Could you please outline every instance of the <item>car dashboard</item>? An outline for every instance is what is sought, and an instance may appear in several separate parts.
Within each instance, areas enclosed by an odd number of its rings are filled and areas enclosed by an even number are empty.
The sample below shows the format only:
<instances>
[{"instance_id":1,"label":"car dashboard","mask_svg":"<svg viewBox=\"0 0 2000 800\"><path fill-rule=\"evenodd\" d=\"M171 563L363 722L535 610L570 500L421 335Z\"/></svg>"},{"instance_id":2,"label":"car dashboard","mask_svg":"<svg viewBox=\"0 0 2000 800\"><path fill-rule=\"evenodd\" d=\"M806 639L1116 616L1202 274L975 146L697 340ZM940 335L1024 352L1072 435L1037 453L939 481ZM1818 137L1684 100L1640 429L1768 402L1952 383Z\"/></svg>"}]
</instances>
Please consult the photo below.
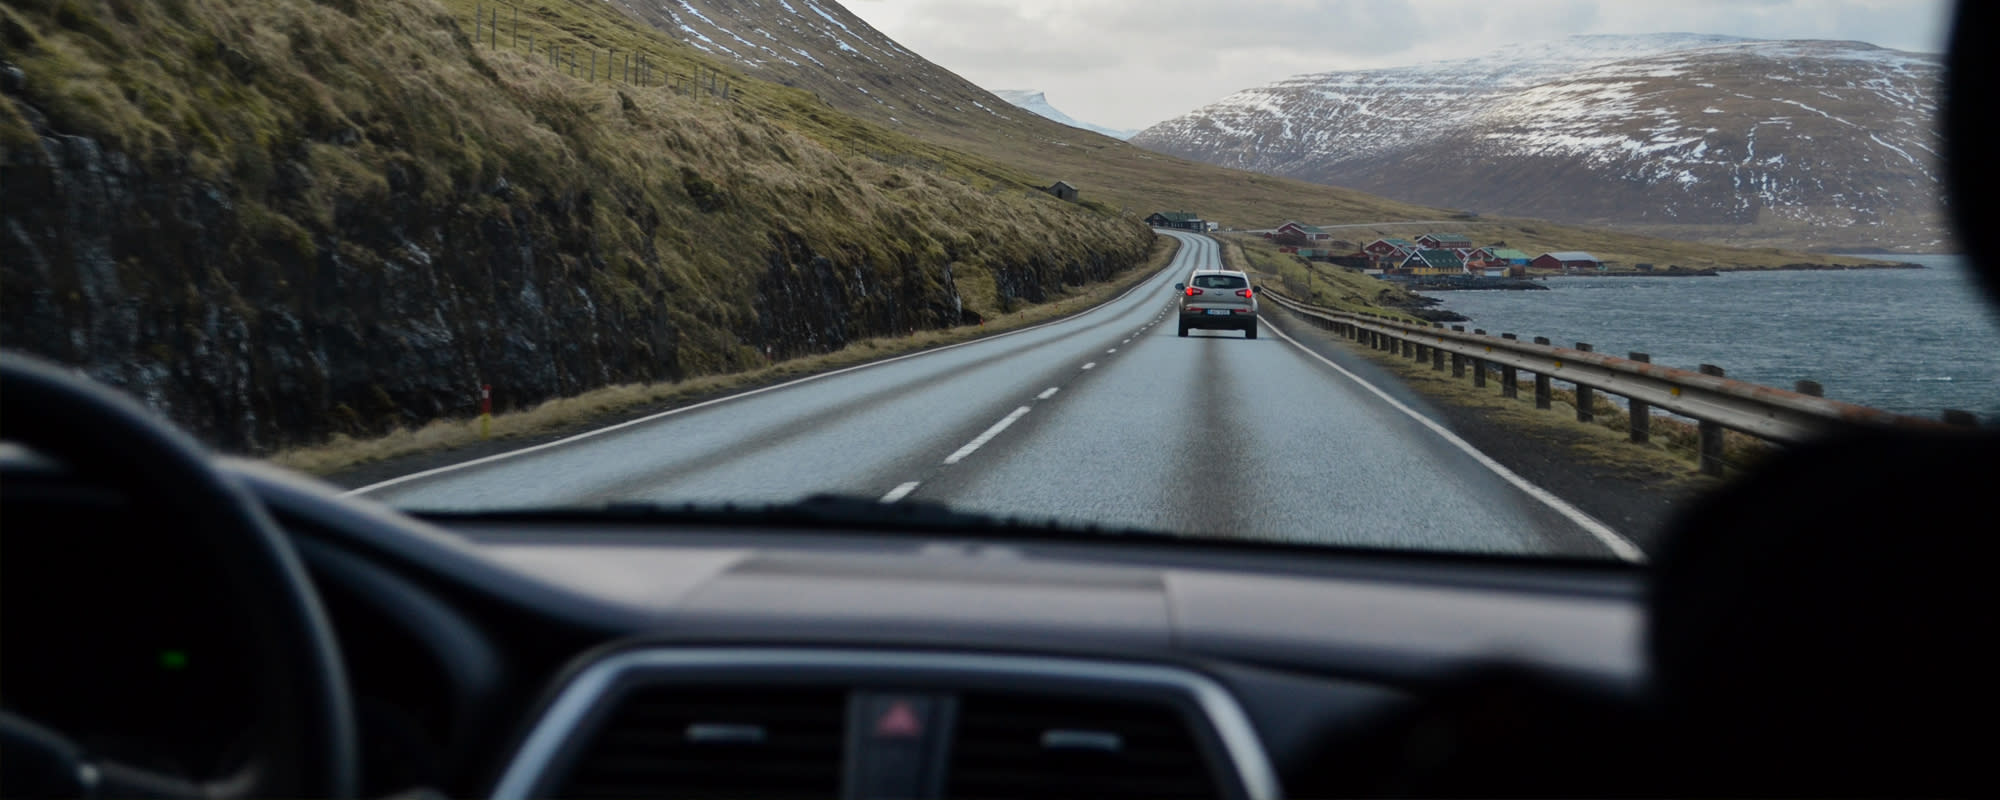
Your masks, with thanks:
<instances>
[{"instance_id":1,"label":"car dashboard","mask_svg":"<svg viewBox=\"0 0 2000 800\"><path fill-rule=\"evenodd\" d=\"M297 545L337 632L360 725L364 797L428 788L453 796L1019 797L1097 796L1264 798L1370 790L1356 777L1380 769L1378 754L1355 746L1450 678L1489 663L1520 664L1619 697L1643 687L1641 574L1629 567L1063 533L993 536L702 521L666 524L651 516L582 513L413 517L249 461L228 465L262 499ZM100 492L10 472L5 631L10 652L66 646L61 629L22 622L90 580L89 637L124 649L45 660L50 669L4 674L8 707L75 706L69 727L128 733L159 762L195 774L227 759L239 726L228 609L202 604L200 566L166 551L112 560L74 534L89 513L105 525L154 525ZM172 730L126 729L147 719L173 721ZM14 526L66 525L30 538ZM214 729L187 736L191 719Z\"/></svg>"}]
</instances>

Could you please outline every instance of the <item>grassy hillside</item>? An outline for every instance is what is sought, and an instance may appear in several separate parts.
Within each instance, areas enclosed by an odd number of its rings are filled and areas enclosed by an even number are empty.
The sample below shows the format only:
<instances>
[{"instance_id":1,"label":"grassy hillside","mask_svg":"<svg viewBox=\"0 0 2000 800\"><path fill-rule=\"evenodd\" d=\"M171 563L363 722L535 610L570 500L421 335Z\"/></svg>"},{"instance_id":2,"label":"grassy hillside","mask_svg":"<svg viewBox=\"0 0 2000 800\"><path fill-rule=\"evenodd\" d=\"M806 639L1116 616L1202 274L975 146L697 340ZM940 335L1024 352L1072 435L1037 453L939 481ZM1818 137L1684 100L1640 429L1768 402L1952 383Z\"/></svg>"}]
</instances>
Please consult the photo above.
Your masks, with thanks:
<instances>
[{"instance_id":1,"label":"grassy hillside","mask_svg":"<svg viewBox=\"0 0 2000 800\"><path fill-rule=\"evenodd\" d=\"M1192 162L1049 121L1006 104L997 97L909 51L828 0L785 4L690 0L671 4L610 0L630 14L710 51L729 68L811 91L832 106L910 136L1011 166L1043 186L1059 178L1081 187L1084 198L1143 215L1156 210L1194 210L1228 227L1265 229L1290 218L1322 225L1451 218L1456 212L1389 200L1357 191ZM1795 252L1757 252L1572 226L1495 219L1494 238L1529 243L1550 240L1549 249L1595 249L1616 260L1708 266L1755 267L1831 259ZM733 47L735 60L720 52Z\"/></svg>"},{"instance_id":2,"label":"grassy hillside","mask_svg":"<svg viewBox=\"0 0 2000 800\"><path fill-rule=\"evenodd\" d=\"M967 325L1108 277L1145 259L1153 237L1135 221L1027 191L1035 181L1019 169L910 137L829 108L803 91L736 77L736 103L582 76L471 41L470 3L417 0L12 0L0 7L0 58L16 70L0 103L1 224L0 289L7 345L43 352L139 393L220 444L253 451L317 440L331 433L367 434L469 411L475 386L493 382L502 410L606 385L736 371L890 332ZM570 39L537 38L651 52L657 65L711 66L670 38L600 4L560 1L528 10Z\"/></svg>"}]
</instances>

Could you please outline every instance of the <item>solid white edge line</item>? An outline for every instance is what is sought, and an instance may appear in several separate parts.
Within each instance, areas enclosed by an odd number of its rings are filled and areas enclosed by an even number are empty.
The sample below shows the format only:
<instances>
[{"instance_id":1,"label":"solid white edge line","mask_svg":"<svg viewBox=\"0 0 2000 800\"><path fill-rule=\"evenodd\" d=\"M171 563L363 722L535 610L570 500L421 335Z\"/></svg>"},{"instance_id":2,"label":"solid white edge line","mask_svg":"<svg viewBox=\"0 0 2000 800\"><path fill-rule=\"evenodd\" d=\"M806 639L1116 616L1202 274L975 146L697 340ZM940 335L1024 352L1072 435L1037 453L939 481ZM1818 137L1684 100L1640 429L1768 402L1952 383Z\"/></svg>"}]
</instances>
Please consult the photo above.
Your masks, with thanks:
<instances>
[{"instance_id":1,"label":"solid white edge line","mask_svg":"<svg viewBox=\"0 0 2000 800\"><path fill-rule=\"evenodd\" d=\"M1626 538L1580 509L1518 475L1438 423L1409 407L1374 385L1310 349L1274 326L1259 325L1273 332L1303 352L1364 388L1459 449L1515 487L1551 508L1591 534L1620 558L1636 563L1644 563L1646 559L1643 551Z\"/></svg>"},{"instance_id":2,"label":"solid white edge line","mask_svg":"<svg viewBox=\"0 0 2000 800\"><path fill-rule=\"evenodd\" d=\"M1037 397L1038 400L1046 400L1058 393L1060 387L1051 387L1040 393Z\"/></svg>"},{"instance_id":3,"label":"solid white edge line","mask_svg":"<svg viewBox=\"0 0 2000 800\"><path fill-rule=\"evenodd\" d=\"M892 504L901 500L921 485L919 481L911 481L899 485L884 495L879 502L886 504Z\"/></svg>"},{"instance_id":4,"label":"solid white edge line","mask_svg":"<svg viewBox=\"0 0 2000 800\"><path fill-rule=\"evenodd\" d=\"M1158 278L1157 274L1142 281L1115 297L1087 310L1071 316L1012 331L835 370L677 408L540 444L409 474L343 492L341 496L358 496L401 484L561 446L630 427L724 403L848 373L977 344L993 341L1080 319L1117 303Z\"/></svg>"},{"instance_id":5,"label":"solid white edge line","mask_svg":"<svg viewBox=\"0 0 2000 800\"><path fill-rule=\"evenodd\" d=\"M1007 415L958 450L945 458L943 463L947 465L955 464L969 456L997 436L1030 410L1029 406L1022 406Z\"/></svg>"}]
</instances>

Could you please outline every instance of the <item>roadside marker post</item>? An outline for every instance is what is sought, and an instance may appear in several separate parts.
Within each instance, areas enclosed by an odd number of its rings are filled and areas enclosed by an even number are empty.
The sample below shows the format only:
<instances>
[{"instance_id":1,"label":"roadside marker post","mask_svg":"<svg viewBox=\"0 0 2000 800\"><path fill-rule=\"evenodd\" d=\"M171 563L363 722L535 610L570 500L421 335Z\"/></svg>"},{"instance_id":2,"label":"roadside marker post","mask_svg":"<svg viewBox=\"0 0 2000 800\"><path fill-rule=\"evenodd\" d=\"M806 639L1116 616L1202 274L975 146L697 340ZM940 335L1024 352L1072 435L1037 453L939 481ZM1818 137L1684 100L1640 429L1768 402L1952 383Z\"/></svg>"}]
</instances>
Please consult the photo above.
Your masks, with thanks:
<instances>
[{"instance_id":1,"label":"roadside marker post","mask_svg":"<svg viewBox=\"0 0 2000 800\"><path fill-rule=\"evenodd\" d=\"M492 388L490 384L482 384L481 392L480 439L485 440L490 439L491 431L491 392Z\"/></svg>"}]
</instances>

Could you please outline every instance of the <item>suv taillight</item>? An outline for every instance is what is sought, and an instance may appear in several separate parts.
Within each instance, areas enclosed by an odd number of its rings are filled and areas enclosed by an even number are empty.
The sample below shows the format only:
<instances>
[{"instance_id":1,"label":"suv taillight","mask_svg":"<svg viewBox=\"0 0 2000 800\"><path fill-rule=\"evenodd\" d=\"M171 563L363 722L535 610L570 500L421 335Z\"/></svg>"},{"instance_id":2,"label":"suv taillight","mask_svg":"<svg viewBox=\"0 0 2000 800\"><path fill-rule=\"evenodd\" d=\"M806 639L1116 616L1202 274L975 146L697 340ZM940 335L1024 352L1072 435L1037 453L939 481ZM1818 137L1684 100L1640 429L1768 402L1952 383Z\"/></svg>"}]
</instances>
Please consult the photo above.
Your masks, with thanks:
<instances>
[{"instance_id":1,"label":"suv taillight","mask_svg":"<svg viewBox=\"0 0 2000 800\"><path fill-rule=\"evenodd\" d=\"M1236 293L1237 296L1247 298L1253 298L1253 289L1245 288L1247 289L1238 290Z\"/></svg>"},{"instance_id":2,"label":"suv taillight","mask_svg":"<svg viewBox=\"0 0 2000 800\"><path fill-rule=\"evenodd\" d=\"M1186 287L1186 296L1194 296L1203 294L1203 290L1192 286Z\"/></svg>"}]
</instances>

